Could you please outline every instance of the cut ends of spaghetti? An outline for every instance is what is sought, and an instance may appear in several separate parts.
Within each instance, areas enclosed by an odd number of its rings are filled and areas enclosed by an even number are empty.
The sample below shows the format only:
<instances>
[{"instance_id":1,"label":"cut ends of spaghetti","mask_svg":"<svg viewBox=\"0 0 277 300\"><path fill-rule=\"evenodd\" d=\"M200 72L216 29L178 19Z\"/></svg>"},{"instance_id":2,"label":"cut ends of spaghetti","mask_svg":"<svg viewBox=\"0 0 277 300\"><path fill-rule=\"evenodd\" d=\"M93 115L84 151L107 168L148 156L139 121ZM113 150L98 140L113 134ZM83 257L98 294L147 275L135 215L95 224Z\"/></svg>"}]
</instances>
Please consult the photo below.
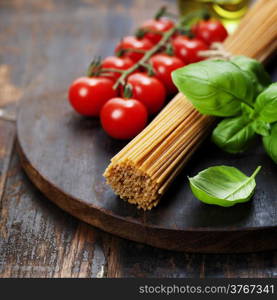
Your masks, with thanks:
<instances>
[{"instance_id":1,"label":"cut ends of spaghetti","mask_svg":"<svg viewBox=\"0 0 277 300\"><path fill-rule=\"evenodd\" d=\"M120 196L122 199L126 200L130 203L135 204L140 208L146 210L155 207L158 203L161 195L159 193L158 188L158 184L152 180L150 176L145 172L136 167L131 164L121 163L109 166L104 174L107 179L107 183L110 184L116 194Z\"/></svg>"},{"instance_id":2,"label":"cut ends of spaghetti","mask_svg":"<svg viewBox=\"0 0 277 300\"><path fill-rule=\"evenodd\" d=\"M104 174L108 183L113 189L115 193L125 200L145 210L151 209L159 203L160 199L172 181L180 171L207 135L214 121L214 118L202 115L195 110L192 105L183 95L179 94L175 98L150 124L147 128L143 131L114 157Z\"/></svg>"}]
</instances>

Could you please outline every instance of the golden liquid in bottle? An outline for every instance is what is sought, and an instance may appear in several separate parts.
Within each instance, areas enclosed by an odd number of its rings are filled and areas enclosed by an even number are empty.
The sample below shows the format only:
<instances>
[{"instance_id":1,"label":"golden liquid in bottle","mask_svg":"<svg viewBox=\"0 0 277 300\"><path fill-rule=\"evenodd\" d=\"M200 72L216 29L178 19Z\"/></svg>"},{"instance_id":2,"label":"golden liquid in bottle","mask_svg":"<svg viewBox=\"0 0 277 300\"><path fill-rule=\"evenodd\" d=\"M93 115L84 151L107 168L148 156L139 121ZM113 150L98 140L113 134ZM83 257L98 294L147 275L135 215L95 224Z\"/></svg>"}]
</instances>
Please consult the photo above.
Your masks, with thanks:
<instances>
[{"instance_id":1,"label":"golden liquid in bottle","mask_svg":"<svg viewBox=\"0 0 277 300\"><path fill-rule=\"evenodd\" d=\"M184 15L194 10L201 9L205 9L209 11L212 16L219 18L226 28L230 34L235 30L241 19L245 14L250 4L251 0L179 0L178 3L179 9L181 14Z\"/></svg>"}]
</instances>

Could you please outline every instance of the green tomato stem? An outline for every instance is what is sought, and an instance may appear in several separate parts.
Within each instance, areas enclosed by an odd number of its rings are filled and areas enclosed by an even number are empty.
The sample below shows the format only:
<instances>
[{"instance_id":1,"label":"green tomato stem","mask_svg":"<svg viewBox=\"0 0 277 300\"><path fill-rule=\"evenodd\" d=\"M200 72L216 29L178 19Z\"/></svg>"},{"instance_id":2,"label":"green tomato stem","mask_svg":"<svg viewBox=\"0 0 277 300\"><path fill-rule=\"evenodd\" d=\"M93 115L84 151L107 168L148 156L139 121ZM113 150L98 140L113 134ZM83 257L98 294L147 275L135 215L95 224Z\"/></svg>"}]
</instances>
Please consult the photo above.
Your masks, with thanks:
<instances>
[{"instance_id":1,"label":"green tomato stem","mask_svg":"<svg viewBox=\"0 0 277 300\"><path fill-rule=\"evenodd\" d=\"M166 32L163 36L159 43L158 42L155 46L145 53L145 54L138 62L128 69L122 73L122 74L115 84L113 89L117 89L120 84L124 85L126 77L132 73L141 66L143 66L151 57L154 54L163 46L165 45L165 44L168 40L174 33L176 31L176 27L173 27L173 28Z\"/></svg>"},{"instance_id":2,"label":"green tomato stem","mask_svg":"<svg viewBox=\"0 0 277 300\"><path fill-rule=\"evenodd\" d=\"M127 84L124 89L123 94L124 99L128 99L132 97L133 95L133 88L131 84Z\"/></svg>"},{"instance_id":3,"label":"green tomato stem","mask_svg":"<svg viewBox=\"0 0 277 300\"><path fill-rule=\"evenodd\" d=\"M154 17L155 20L159 20L162 16L164 16L167 11L167 7L166 6L162 6L157 12Z\"/></svg>"},{"instance_id":4,"label":"green tomato stem","mask_svg":"<svg viewBox=\"0 0 277 300\"><path fill-rule=\"evenodd\" d=\"M155 74L154 70L152 65L148 63L145 63L141 65L146 68L148 76L154 76Z\"/></svg>"},{"instance_id":5,"label":"green tomato stem","mask_svg":"<svg viewBox=\"0 0 277 300\"><path fill-rule=\"evenodd\" d=\"M186 23L187 23L192 19L201 17L203 13L203 10L199 10L201 11L196 11L191 13L180 19L180 21L172 28L166 32L162 35L162 39L152 48L146 52L145 53L144 55L138 62L128 69L124 71L116 82L112 88L117 89L119 85L125 85L126 78L132 73L140 67L144 65L151 57L163 47L165 46L172 35L176 32L178 28Z\"/></svg>"}]
</instances>

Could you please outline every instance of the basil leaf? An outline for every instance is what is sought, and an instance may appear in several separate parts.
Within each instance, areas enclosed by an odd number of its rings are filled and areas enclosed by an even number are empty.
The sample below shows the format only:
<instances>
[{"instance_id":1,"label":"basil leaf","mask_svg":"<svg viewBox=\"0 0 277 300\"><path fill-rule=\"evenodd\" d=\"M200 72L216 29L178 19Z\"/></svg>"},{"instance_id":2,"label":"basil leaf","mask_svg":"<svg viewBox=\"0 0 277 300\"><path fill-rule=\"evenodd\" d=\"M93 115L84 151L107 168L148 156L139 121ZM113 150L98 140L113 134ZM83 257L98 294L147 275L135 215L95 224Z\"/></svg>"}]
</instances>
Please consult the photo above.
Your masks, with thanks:
<instances>
[{"instance_id":1,"label":"basil leaf","mask_svg":"<svg viewBox=\"0 0 277 300\"><path fill-rule=\"evenodd\" d=\"M266 122L272 123L277 121L277 82L272 84L258 96L255 105L255 112L259 114L259 118Z\"/></svg>"},{"instance_id":2,"label":"basil leaf","mask_svg":"<svg viewBox=\"0 0 277 300\"><path fill-rule=\"evenodd\" d=\"M252 124L254 131L258 134L259 134L263 136L269 136L270 134L270 128L271 130L270 124L260 119L256 119L253 123L253 126Z\"/></svg>"},{"instance_id":3,"label":"basil leaf","mask_svg":"<svg viewBox=\"0 0 277 300\"><path fill-rule=\"evenodd\" d=\"M277 123L276 123L272 126L271 133L269 136L263 137L263 144L266 151L273 161L277 164Z\"/></svg>"},{"instance_id":4,"label":"basil leaf","mask_svg":"<svg viewBox=\"0 0 277 300\"><path fill-rule=\"evenodd\" d=\"M248 201L253 195L256 183L254 178L261 169L260 165L251 176L252 177L248 177L243 173L234 167L226 166L214 166L206 169L202 171L197 175L189 179L191 189L195 197L201 201L208 204L213 204L226 207L235 205L234 204Z\"/></svg>"},{"instance_id":5,"label":"basil leaf","mask_svg":"<svg viewBox=\"0 0 277 300\"><path fill-rule=\"evenodd\" d=\"M255 116L255 114L254 109L253 109L247 105L243 103L241 105L241 110L242 114L249 118L254 118Z\"/></svg>"},{"instance_id":6,"label":"basil leaf","mask_svg":"<svg viewBox=\"0 0 277 300\"><path fill-rule=\"evenodd\" d=\"M233 116L238 114L241 110L241 103L252 104L254 95L254 86L250 78L243 73L241 69L231 62L220 60L206 60L186 66L176 70L172 74L172 76L174 83L181 92L187 96L187 97L200 112L204 114L219 116Z\"/></svg>"},{"instance_id":7,"label":"basil leaf","mask_svg":"<svg viewBox=\"0 0 277 300\"><path fill-rule=\"evenodd\" d=\"M262 64L256 60L245 56L233 56L235 57L231 58L231 62L232 62L237 65L240 69L246 72L250 77L254 84L256 91L256 96L260 93L271 83L271 79L267 72L265 70Z\"/></svg>"},{"instance_id":8,"label":"basil leaf","mask_svg":"<svg viewBox=\"0 0 277 300\"><path fill-rule=\"evenodd\" d=\"M253 121L244 115L237 117L233 118L229 118L222 120L212 132L212 139L215 144L222 149L227 152L232 153L237 153L242 152L246 150L252 140L255 136L255 131L252 124Z\"/></svg>"}]
</instances>

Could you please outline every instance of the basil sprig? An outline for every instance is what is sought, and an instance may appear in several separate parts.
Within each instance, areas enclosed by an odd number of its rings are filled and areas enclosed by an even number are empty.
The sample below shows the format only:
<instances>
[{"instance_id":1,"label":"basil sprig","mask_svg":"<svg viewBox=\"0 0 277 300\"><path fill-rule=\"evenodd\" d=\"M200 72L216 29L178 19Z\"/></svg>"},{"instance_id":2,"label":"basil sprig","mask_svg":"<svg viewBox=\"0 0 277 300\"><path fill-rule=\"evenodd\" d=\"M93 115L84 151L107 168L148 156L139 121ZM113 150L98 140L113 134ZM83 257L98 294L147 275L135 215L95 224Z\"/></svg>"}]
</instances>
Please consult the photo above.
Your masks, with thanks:
<instances>
[{"instance_id":1,"label":"basil sprig","mask_svg":"<svg viewBox=\"0 0 277 300\"><path fill-rule=\"evenodd\" d=\"M270 85L270 79L263 67L258 61L242 56L235 56L230 61L216 60L208 60L188 65L173 72L172 75L173 80L178 89L190 100L197 110L204 114L225 117L230 117L219 122L212 134L212 139L217 146L230 153L237 153L245 151L257 134L263 136L263 143L267 153L277 164L277 142L272 141L277 138L277 129L273 132L271 127L277 127L274 123L277 122L277 82Z\"/></svg>"}]
</instances>

